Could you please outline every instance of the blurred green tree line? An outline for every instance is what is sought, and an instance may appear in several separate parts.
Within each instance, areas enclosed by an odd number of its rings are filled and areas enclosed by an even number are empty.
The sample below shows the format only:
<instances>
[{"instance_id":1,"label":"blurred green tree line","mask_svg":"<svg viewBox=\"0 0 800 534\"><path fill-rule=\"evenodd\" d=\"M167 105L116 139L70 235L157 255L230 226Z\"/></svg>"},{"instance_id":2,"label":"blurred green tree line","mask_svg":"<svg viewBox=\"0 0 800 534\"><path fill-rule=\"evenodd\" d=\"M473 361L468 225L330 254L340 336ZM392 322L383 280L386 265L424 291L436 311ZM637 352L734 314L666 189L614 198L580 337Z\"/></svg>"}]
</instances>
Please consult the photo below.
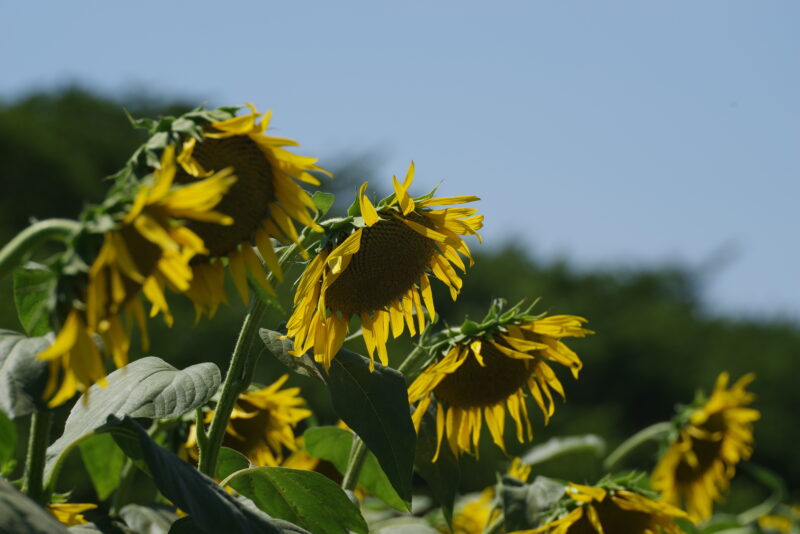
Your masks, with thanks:
<instances>
[{"instance_id":1,"label":"blurred green tree line","mask_svg":"<svg viewBox=\"0 0 800 534\"><path fill-rule=\"evenodd\" d=\"M689 403L698 387L710 391L719 372L729 371L735 379L752 370L758 377L752 386L762 418L756 425L756 450L753 460L783 476L797 499L800 482L800 454L796 453L797 423L796 409L800 404L800 389L794 384L800 364L800 325L789 321L719 317L706 314L699 296L699 276L682 266L635 269L579 270L563 261L543 262L518 245L510 243L475 247L475 266L468 271L461 298L454 304L440 287L436 301L444 321L459 325L465 316L480 320L494 297L515 301L543 297L536 310L585 316L597 334L584 340L568 340L586 364L578 382L561 372L568 401L559 405L549 427L543 428L538 414L532 410L537 443L557 435L595 433L605 438L611 448L644 426L671 418L676 403ZM74 87L54 92L34 94L11 102L0 102L0 153L4 191L0 198L0 243L5 243L34 218L76 217L85 203L100 201L108 185L102 179L118 170L145 136L131 127L123 108L135 117L182 113L193 106L183 102L140 98L117 102ZM154 321L152 351L181 367L199 361L215 361L224 370L245 309L231 290L231 303L200 328L185 328L195 320L188 301L177 299L176 327L171 331ZM341 194L336 207L349 205L356 185L365 180L383 184L386 177L372 176L368 157L320 162L337 176L326 188ZM0 328L21 330L14 311L10 279L0 281ZM325 394L301 378L297 378L313 407L325 416ZM258 378L266 383L286 371L270 358L262 358ZM650 469L655 446L636 454L626 466ZM284 310L274 310L271 327L289 315L290 287L279 291ZM485 484L488 473L464 476L466 486ZM566 476L557 469L579 469L573 461L551 467L554 476ZM396 343L391 346L398 360L410 344Z\"/></svg>"}]
</instances>

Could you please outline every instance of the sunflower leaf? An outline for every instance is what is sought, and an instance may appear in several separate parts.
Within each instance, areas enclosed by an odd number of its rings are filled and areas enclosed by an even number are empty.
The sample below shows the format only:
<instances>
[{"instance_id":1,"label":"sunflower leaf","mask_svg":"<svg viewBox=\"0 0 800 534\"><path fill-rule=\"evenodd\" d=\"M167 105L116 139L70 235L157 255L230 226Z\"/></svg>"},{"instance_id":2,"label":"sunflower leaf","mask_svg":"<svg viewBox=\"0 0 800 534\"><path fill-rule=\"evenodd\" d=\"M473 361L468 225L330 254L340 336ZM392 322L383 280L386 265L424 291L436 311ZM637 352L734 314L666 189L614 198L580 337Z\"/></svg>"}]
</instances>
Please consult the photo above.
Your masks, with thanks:
<instances>
[{"instance_id":1,"label":"sunflower leaf","mask_svg":"<svg viewBox=\"0 0 800 534\"><path fill-rule=\"evenodd\" d=\"M0 532L20 534L69 534L68 529L32 500L20 492L10 483L0 478Z\"/></svg>"},{"instance_id":2,"label":"sunflower leaf","mask_svg":"<svg viewBox=\"0 0 800 534\"><path fill-rule=\"evenodd\" d=\"M374 371L370 373L370 359L342 348L332 360L327 382L334 410L345 423L356 432L375 456L400 497L407 503L411 503L412 489L411 483L416 449L416 433L411 420L405 379L403 375L394 369L375 363Z\"/></svg>"},{"instance_id":3,"label":"sunflower leaf","mask_svg":"<svg viewBox=\"0 0 800 534\"><path fill-rule=\"evenodd\" d=\"M125 460L125 455L110 436L102 434L92 436L79 444L79 448L84 465L89 475L98 497L101 501L106 499L116 489L119 484Z\"/></svg>"},{"instance_id":4,"label":"sunflower leaf","mask_svg":"<svg viewBox=\"0 0 800 534\"><path fill-rule=\"evenodd\" d=\"M106 387L92 385L73 407L67 419L64 434L47 449L45 476L49 480L69 450L81 439L92 434L95 429L103 425L109 416L155 419L164 419L176 417L202 406L214 395L221 381L220 370L212 363L203 363L179 370L159 358L150 356L134 361L108 375Z\"/></svg>"},{"instance_id":5,"label":"sunflower leaf","mask_svg":"<svg viewBox=\"0 0 800 534\"><path fill-rule=\"evenodd\" d=\"M43 336L52 330L49 319L49 314L55 303L55 289L57 282L57 275L45 266L34 262L29 262L24 266L15 270L13 275L14 299L19 320L29 336Z\"/></svg>"},{"instance_id":6,"label":"sunflower leaf","mask_svg":"<svg viewBox=\"0 0 800 534\"><path fill-rule=\"evenodd\" d=\"M281 534L281 529L266 519L247 509L214 481L174 454L156 444L142 427L127 415L121 420L111 415L108 423L97 431L111 433L122 449L134 459L145 463L158 489L165 497L190 516L199 531L209 534L224 532L243 534L268 533Z\"/></svg>"},{"instance_id":7,"label":"sunflower leaf","mask_svg":"<svg viewBox=\"0 0 800 534\"><path fill-rule=\"evenodd\" d=\"M177 520L177 515L172 509L165 506L157 507L146 506L137 504L126 504L119 512L119 514L125 522L134 532L141 533L155 534L160 533L167 533L171 525Z\"/></svg>"},{"instance_id":8,"label":"sunflower leaf","mask_svg":"<svg viewBox=\"0 0 800 534\"><path fill-rule=\"evenodd\" d=\"M314 378L319 380L324 383L326 382L324 375L315 363L310 355L306 354L298 357L291 354L294 349L294 345L292 340L283 338L284 333L261 328L259 332L261 338L270 353L284 365L297 374Z\"/></svg>"},{"instance_id":9,"label":"sunflower leaf","mask_svg":"<svg viewBox=\"0 0 800 534\"><path fill-rule=\"evenodd\" d=\"M225 479L232 474L243 469L247 469L252 465L247 457L235 450L227 447L220 447L216 476L221 479Z\"/></svg>"},{"instance_id":10,"label":"sunflower leaf","mask_svg":"<svg viewBox=\"0 0 800 534\"><path fill-rule=\"evenodd\" d=\"M0 329L0 409L7 413L11 418L15 418L46 409L41 399L47 380L49 366L47 362L37 359L36 355L52 344L53 335L30 338L16 332Z\"/></svg>"},{"instance_id":11,"label":"sunflower leaf","mask_svg":"<svg viewBox=\"0 0 800 534\"><path fill-rule=\"evenodd\" d=\"M437 447L437 437L434 414L429 410L422 418L418 437L415 461L415 467L418 474L427 482L433 496L440 505L445 519L452 530L452 521L454 504L458 489L460 472L457 460L448 446L441 447L437 461L433 462Z\"/></svg>"},{"instance_id":12,"label":"sunflower leaf","mask_svg":"<svg viewBox=\"0 0 800 534\"><path fill-rule=\"evenodd\" d=\"M320 191L315 191L312 197L312 201L317 209L318 213L317 217L322 217L329 211L333 204L335 200L335 195L331 193Z\"/></svg>"},{"instance_id":13,"label":"sunflower leaf","mask_svg":"<svg viewBox=\"0 0 800 534\"><path fill-rule=\"evenodd\" d=\"M254 467L237 473L227 481L236 491L250 499L262 510L271 515L294 523L315 533L324 534L343 534L350 530L362 534L367 534L368 527L358 508L340 487L324 476L316 472L278 467Z\"/></svg>"},{"instance_id":14,"label":"sunflower leaf","mask_svg":"<svg viewBox=\"0 0 800 534\"><path fill-rule=\"evenodd\" d=\"M511 476L504 476L498 486L498 494L502 504L506 531L524 530L532 528L539 523L544 516L563 496L566 486L561 482L545 477L539 476L530 484L525 484Z\"/></svg>"},{"instance_id":15,"label":"sunflower leaf","mask_svg":"<svg viewBox=\"0 0 800 534\"><path fill-rule=\"evenodd\" d=\"M562 455L583 452L589 452L600 458L605 454L606 444L604 440L598 436L593 434L586 434L586 435L562 437L554 437L543 443L535 446L528 450L521 458L522 463L529 465L534 465L548 461Z\"/></svg>"},{"instance_id":16,"label":"sunflower leaf","mask_svg":"<svg viewBox=\"0 0 800 534\"><path fill-rule=\"evenodd\" d=\"M304 434L304 447L310 456L331 462L342 475L346 471L354 434L344 429L332 426L310 427ZM362 487L369 493L395 509L402 511L406 511L406 502L397 494L373 453L368 452L358 479L357 484Z\"/></svg>"}]
</instances>

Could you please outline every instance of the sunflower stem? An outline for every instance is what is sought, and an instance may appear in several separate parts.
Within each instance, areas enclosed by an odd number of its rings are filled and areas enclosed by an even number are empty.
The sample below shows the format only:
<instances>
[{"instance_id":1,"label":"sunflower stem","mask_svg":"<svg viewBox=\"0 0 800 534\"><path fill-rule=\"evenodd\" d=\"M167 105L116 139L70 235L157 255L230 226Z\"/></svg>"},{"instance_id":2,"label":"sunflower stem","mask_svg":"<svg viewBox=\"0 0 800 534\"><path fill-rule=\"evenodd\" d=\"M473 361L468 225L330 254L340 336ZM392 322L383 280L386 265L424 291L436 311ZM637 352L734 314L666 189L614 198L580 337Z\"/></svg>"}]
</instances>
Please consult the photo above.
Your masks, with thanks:
<instances>
[{"instance_id":1,"label":"sunflower stem","mask_svg":"<svg viewBox=\"0 0 800 534\"><path fill-rule=\"evenodd\" d=\"M418 370L417 368L428 355L428 353L418 344L408 355L404 361L398 366L397 371L411 379Z\"/></svg>"},{"instance_id":2,"label":"sunflower stem","mask_svg":"<svg viewBox=\"0 0 800 534\"><path fill-rule=\"evenodd\" d=\"M645 428L641 430L626 440L607 456L603 463L603 467L606 471L610 471L619 461L641 445L649 441L659 439L671 431L673 426L671 422L660 422Z\"/></svg>"},{"instance_id":3,"label":"sunflower stem","mask_svg":"<svg viewBox=\"0 0 800 534\"><path fill-rule=\"evenodd\" d=\"M354 434L346 471L345 471L341 485L342 489L353 491L355 488L362 469L366 459L368 450L361 438Z\"/></svg>"},{"instance_id":4,"label":"sunflower stem","mask_svg":"<svg viewBox=\"0 0 800 534\"><path fill-rule=\"evenodd\" d=\"M68 219L47 219L33 224L19 233L0 250L0 280L4 277L21 263L26 256L42 243L51 239L58 239L64 241L78 233L83 226L80 222Z\"/></svg>"},{"instance_id":5,"label":"sunflower stem","mask_svg":"<svg viewBox=\"0 0 800 534\"><path fill-rule=\"evenodd\" d=\"M23 480L22 491L39 504L44 504L45 496L43 477L46 450L49 443L49 434L52 416L50 412L34 412L31 418L29 438Z\"/></svg>"}]
</instances>

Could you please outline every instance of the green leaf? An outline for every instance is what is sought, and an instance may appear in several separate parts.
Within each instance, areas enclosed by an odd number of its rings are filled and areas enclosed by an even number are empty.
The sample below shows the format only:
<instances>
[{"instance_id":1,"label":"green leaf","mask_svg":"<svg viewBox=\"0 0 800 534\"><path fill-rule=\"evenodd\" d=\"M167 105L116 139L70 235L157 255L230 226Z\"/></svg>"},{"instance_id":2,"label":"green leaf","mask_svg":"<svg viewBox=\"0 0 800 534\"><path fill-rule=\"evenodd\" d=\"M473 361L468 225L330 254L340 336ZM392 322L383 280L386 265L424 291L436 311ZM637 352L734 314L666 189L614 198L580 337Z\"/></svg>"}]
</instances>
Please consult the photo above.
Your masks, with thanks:
<instances>
[{"instance_id":1,"label":"green leaf","mask_svg":"<svg viewBox=\"0 0 800 534\"><path fill-rule=\"evenodd\" d=\"M49 480L67 452L75 445L76 441L91 434L95 429L103 425L111 415L118 417L128 416L136 418L165 419L176 417L194 410L207 402L217 390L221 379L219 369L212 363L197 364L180 371L159 358L150 356L134 361L108 375L106 387L92 385L73 407L66 422L64 432L60 438L47 449L45 477Z\"/></svg>"},{"instance_id":2,"label":"green leaf","mask_svg":"<svg viewBox=\"0 0 800 534\"><path fill-rule=\"evenodd\" d=\"M68 529L36 503L20 492L6 480L0 479L0 534L69 534Z\"/></svg>"},{"instance_id":3,"label":"green leaf","mask_svg":"<svg viewBox=\"0 0 800 534\"><path fill-rule=\"evenodd\" d=\"M503 476L498 488L498 494L503 507L503 512L506 532L533 528L564 494L565 485L561 482L545 477L539 476L530 484L525 484L511 476Z\"/></svg>"},{"instance_id":4,"label":"green leaf","mask_svg":"<svg viewBox=\"0 0 800 534\"><path fill-rule=\"evenodd\" d=\"M47 381L49 364L45 361L39 360L36 356L52 343L52 335L30 338L16 332L0 329L0 409L7 413L12 419L45 409L45 405L42 401L42 395Z\"/></svg>"},{"instance_id":5,"label":"green leaf","mask_svg":"<svg viewBox=\"0 0 800 534\"><path fill-rule=\"evenodd\" d=\"M329 211L335 200L335 195L331 193L327 192L319 191L315 191L312 197L312 201L317 209L318 213L317 217L323 217Z\"/></svg>"},{"instance_id":6,"label":"green leaf","mask_svg":"<svg viewBox=\"0 0 800 534\"><path fill-rule=\"evenodd\" d=\"M143 460L160 492L176 506L191 516L199 531L209 534L216 534L222 532L240 534L257 534L268 533L279 534L282 530L266 519L247 509L210 478L204 475L188 463L180 459L173 453L157 445L140 425L127 415L122 421L111 416L108 423L97 432L110 432L122 449L134 459Z\"/></svg>"},{"instance_id":7,"label":"green leaf","mask_svg":"<svg viewBox=\"0 0 800 534\"><path fill-rule=\"evenodd\" d=\"M259 332L261 338L269 352L273 354L278 360L291 370L300 375L315 378L325 383L326 380L322 372L311 357L307 354L297 357L290 354L294 347L292 339L281 339L284 334L280 332L261 328Z\"/></svg>"},{"instance_id":8,"label":"green leaf","mask_svg":"<svg viewBox=\"0 0 800 534\"><path fill-rule=\"evenodd\" d=\"M15 455L17 440L17 434L15 425L6 415L3 411L0 411L0 474L5 474L7 464L10 464L13 460Z\"/></svg>"},{"instance_id":9,"label":"green leaf","mask_svg":"<svg viewBox=\"0 0 800 534\"><path fill-rule=\"evenodd\" d=\"M304 434L304 447L310 456L331 462L343 475L346 471L354 434L344 429L332 426L310 427ZM407 511L407 504L396 492L373 454L369 450L358 479L357 483L368 492L390 506L401 511Z\"/></svg>"},{"instance_id":10,"label":"green leaf","mask_svg":"<svg viewBox=\"0 0 800 534\"><path fill-rule=\"evenodd\" d=\"M55 273L43 265L31 262L16 270L13 275L14 293L14 298L18 316L20 322L30 337L43 336L52 330L50 323L49 314L55 303L55 290L57 282L57 277Z\"/></svg>"},{"instance_id":11,"label":"green leaf","mask_svg":"<svg viewBox=\"0 0 800 534\"><path fill-rule=\"evenodd\" d=\"M249 459L237 451L227 447L221 447L219 451L218 462L216 476L220 479L224 479L236 472L251 467Z\"/></svg>"},{"instance_id":12,"label":"green leaf","mask_svg":"<svg viewBox=\"0 0 800 534\"><path fill-rule=\"evenodd\" d=\"M104 434L92 436L79 444L80 453L87 471L98 496L101 501L105 500L119 485L121 472L125 461L125 455L116 444L111 436Z\"/></svg>"},{"instance_id":13,"label":"green leaf","mask_svg":"<svg viewBox=\"0 0 800 534\"><path fill-rule=\"evenodd\" d=\"M427 483L433 496L441 506L443 514L448 526L452 527L453 508L458 489L460 474L458 462L446 442L442 444L437 461L432 462L437 446L435 419L433 412L427 411L422 419L418 436L415 464L416 471Z\"/></svg>"},{"instance_id":14,"label":"green leaf","mask_svg":"<svg viewBox=\"0 0 800 534\"><path fill-rule=\"evenodd\" d=\"M269 514L292 522L317 534L345 534L350 530L363 534L367 534L368 527L358 508L341 488L323 475L312 471L298 470L280 467L254 467L236 473L228 482L236 491L252 500L259 508Z\"/></svg>"},{"instance_id":15,"label":"green leaf","mask_svg":"<svg viewBox=\"0 0 800 534\"><path fill-rule=\"evenodd\" d=\"M328 385L334 410L343 421L356 432L375 456L400 497L409 504L412 496L412 479L417 437L411 419L405 379L403 375L394 369L376 363L374 372L370 372L368 358L342 348L333 359L328 376Z\"/></svg>"},{"instance_id":16,"label":"green leaf","mask_svg":"<svg viewBox=\"0 0 800 534\"><path fill-rule=\"evenodd\" d=\"M134 504L128 504L119 511L119 514L128 526L135 532L143 534L165 534L169 532L171 526L177 519L176 513L172 510L166 507L159 508Z\"/></svg>"},{"instance_id":17,"label":"green leaf","mask_svg":"<svg viewBox=\"0 0 800 534\"><path fill-rule=\"evenodd\" d=\"M586 434L586 435L563 437L554 437L543 443L535 446L528 450L528 452L521 456L522 463L529 465L534 465L542 463L563 455L582 452L588 452L592 453L599 458L605 454L606 444L604 440L598 436L593 434Z\"/></svg>"}]
</instances>

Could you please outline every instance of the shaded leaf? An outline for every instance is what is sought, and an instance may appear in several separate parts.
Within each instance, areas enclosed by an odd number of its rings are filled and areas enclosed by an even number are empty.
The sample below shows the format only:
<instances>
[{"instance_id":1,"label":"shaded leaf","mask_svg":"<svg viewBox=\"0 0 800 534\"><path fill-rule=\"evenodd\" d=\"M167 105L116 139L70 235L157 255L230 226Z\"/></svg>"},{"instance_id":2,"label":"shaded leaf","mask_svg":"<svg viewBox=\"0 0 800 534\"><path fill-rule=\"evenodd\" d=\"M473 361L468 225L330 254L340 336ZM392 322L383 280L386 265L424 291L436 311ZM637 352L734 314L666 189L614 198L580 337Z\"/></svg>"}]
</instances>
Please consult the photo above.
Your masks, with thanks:
<instances>
[{"instance_id":1,"label":"shaded leaf","mask_svg":"<svg viewBox=\"0 0 800 534\"><path fill-rule=\"evenodd\" d=\"M37 504L19 491L7 481L0 479L0 534L69 534L68 529Z\"/></svg>"},{"instance_id":2,"label":"shaded leaf","mask_svg":"<svg viewBox=\"0 0 800 534\"><path fill-rule=\"evenodd\" d=\"M312 197L312 201L317 209L318 213L317 217L322 217L329 211L335 200L335 195L331 193L327 192L319 191L315 191Z\"/></svg>"},{"instance_id":3,"label":"shaded leaf","mask_svg":"<svg viewBox=\"0 0 800 534\"><path fill-rule=\"evenodd\" d=\"M125 455L116 444L111 436L104 434L92 436L79 444L79 448L84 464L89 475L98 497L101 501L105 500L119 485L121 473L125 462Z\"/></svg>"},{"instance_id":4,"label":"shaded leaf","mask_svg":"<svg viewBox=\"0 0 800 534\"><path fill-rule=\"evenodd\" d=\"M280 529L268 521L248 510L227 493L212 479L204 475L188 463L180 459L173 453L157 445L140 425L128 417L121 420L111 417L108 424L97 431L102 432L110 432L122 449L131 454L131 458L140 458L145 462L152 477L161 493L179 508L191 516L199 531L211 534L222 532L240 534L281 533Z\"/></svg>"},{"instance_id":5,"label":"shaded leaf","mask_svg":"<svg viewBox=\"0 0 800 534\"><path fill-rule=\"evenodd\" d=\"M35 357L50 345L53 339L52 334L46 336L30 338L16 332L0 329L0 410L4 411L12 418L17 418L46 408L42 398L48 375L48 363Z\"/></svg>"},{"instance_id":6,"label":"shaded leaf","mask_svg":"<svg viewBox=\"0 0 800 534\"><path fill-rule=\"evenodd\" d=\"M458 462L451 450L446 443L442 446L436 462L432 462L437 447L435 417L432 412L428 410L422 418L417 443L415 462L416 471L427 483L433 496L441 506L443 514L448 526L452 527L453 508L458 489L460 474Z\"/></svg>"},{"instance_id":7,"label":"shaded leaf","mask_svg":"<svg viewBox=\"0 0 800 534\"><path fill-rule=\"evenodd\" d=\"M206 403L217 390L221 379L219 369L212 363L197 364L180 371L159 358L150 356L132 362L108 375L106 387L92 385L73 407L66 422L64 432L60 438L47 449L45 476L48 480L63 456L81 438L88 435L106 422L109 416L157 419L173 418L196 409Z\"/></svg>"},{"instance_id":8,"label":"shaded leaf","mask_svg":"<svg viewBox=\"0 0 800 534\"><path fill-rule=\"evenodd\" d=\"M411 483L412 479L417 437L411 419L405 379L403 375L394 369L376 363L374 372L370 372L368 358L342 348L332 361L328 377L328 385L334 410L343 421L356 432L375 456L400 497L407 503L411 502L412 488Z\"/></svg>"},{"instance_id":9,"label":"shaded leaf","mask_svg":"<svg viewBox=\"0 0 800 534\"><path fill-rule=\"evenodd\" d=\"M331 462L343 475L346 471L354 434L344 429L332 426L310 427L304 434L304 447L309 455ZM398 510L405 511L407 507L405 502L396 492L373 454L369 450L360 473L357 483L372 495Z\"/></svg>"},{"instance_id":10,"label":"shaded leaf","mask_svg":"<svg viewBox=\"0 0 800 534\"><path fill-rule=\"evenodd\" d=\"M562 482L539 475L531 484L526 484L510 476L504 476L498 486L498 494L502 504L506 531L523 530L533 528L563 495L566 487Z\"/></svg>"},{"instance_id":11,"label":"shaded leaf","mask_svg":"<svg viewBox=\"0 0 800 534\"><path fill-rule=\"evenodd\" d=\"M350 530L363 534L367 534L368 527L357 506L351 502L347 495L340 487L324 476L316 472L278 467L254 467L237 473L227 482L237 491L250 499L262 510L270 515L284 519L318 534L345 534Z\"/></svg>"},{"instance_id":12,"label":"shaded leaf","mask_svg":"<svg viewBox=\"0 0 800 534\"><path fill-rule=\"evenodd\" d=\"M224 479L236 472L251 467L249 459L237 451L227 447L220 447L216 474L219 479Z\"/></svg>"},{"instance_id":13,"label":"shaded leaf","mask_svg":"<svg viewBox=\"0 0 800 534\"><path fill-rule=\"evenodd\" d=\"M45 335L52 330L50 322L50 311L55 305L55 290L57 282L57 275L45 266L30 261L24 266L15 270L13 275L14 299L19 320L28 335L32 337Z\"/></svg>"},{"instance_id":14,"label":"shaded leaf","mask_svg":"<svg viewBox=\"0 0 800 534\"><path fill-rule=\"evenodd\" d=\"M280 332L261 328L259 332L261 338L269 351L282 363L291 370L300 375L315 378L325 383L326 381L324 375L312 358L307 354L297 357L290 354L294 347L292 339L280 339L284 334Z\"/></svg>"},{"instance_id":15,"label":"shaded leaf","mask_svg":"<svg viewBox=\"0 0 800 534\"><path fill-rule=\"evenodd\" d=\"M166 507L157 507L144 506L137 504L128 504L121 509L119 513L122 518L129 527L138 534L165 534L169 532L171 526L177 519L176 513L172 510Z\"/></svg>"}]
</instances>

